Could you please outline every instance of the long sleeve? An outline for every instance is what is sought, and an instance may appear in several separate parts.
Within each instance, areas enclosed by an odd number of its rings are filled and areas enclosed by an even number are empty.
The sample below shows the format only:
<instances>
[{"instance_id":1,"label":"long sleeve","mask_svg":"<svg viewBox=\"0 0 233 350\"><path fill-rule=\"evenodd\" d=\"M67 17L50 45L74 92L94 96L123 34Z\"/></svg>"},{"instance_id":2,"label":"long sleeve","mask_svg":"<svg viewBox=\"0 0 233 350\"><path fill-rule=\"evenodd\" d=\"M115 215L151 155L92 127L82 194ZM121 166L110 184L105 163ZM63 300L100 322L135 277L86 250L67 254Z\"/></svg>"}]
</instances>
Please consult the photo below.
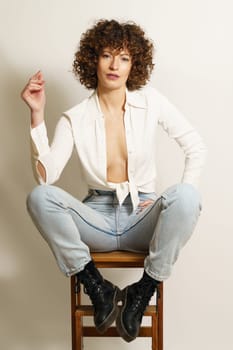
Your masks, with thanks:
<instances>
[{"instance_id":1,"label":"long sleeve","mask_svg":"<svg viewBox=\"0 0 233 350\"><path fill-rule=\"evenodd\" d=\"M47 134L47 130L44 122L35 128L31 129L31 151L32 165L34 176L38 183L42 184L44 182L39 173L37 169L38 160L40 161L44 167L46 172L46 179L45 183L50 184L54 183L59 178L61 173L70 157L72 153L74 141L70 123L68 119L62 116L56 126L54 137L50 148Z\"/></svg>"},{"instance_id":2,"label":"long sleeve","mask_svg":"<svg viewBox=\"0 0 233 350\"><path fill-rule=\"evenodd\" d=\"M169 102L167 98L161 95L161 116L159 120L159 124L161 124L164 130L168 133L169 137L173 138L177 142L184 152L185 158L185 162L182 180L182 182L189 183L197 187L198 185L200 175L205 161L206 155L206 147L202 140L201 136L183 115L178 110L173 104Z\"/></svg>"}]
</instances>

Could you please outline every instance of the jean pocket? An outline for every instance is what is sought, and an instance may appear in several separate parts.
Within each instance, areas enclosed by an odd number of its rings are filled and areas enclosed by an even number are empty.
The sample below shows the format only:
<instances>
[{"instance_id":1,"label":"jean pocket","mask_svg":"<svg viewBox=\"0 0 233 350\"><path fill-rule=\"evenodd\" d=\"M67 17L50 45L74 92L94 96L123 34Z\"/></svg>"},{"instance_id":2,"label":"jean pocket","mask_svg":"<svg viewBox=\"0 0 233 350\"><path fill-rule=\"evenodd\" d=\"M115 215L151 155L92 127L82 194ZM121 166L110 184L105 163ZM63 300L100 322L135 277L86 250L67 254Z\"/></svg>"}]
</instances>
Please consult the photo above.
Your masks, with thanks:
<instances>
[{"instance_id":1,"label":"jean pocket","mask_svg":"<svg viewBox=\"0 0 233 350\"><path fill-rule=\"evenodd\" d=\"M92 193L88 193L84 198L82 201L84 203L85 203L89 201L93 198L94 194Z\"/></svg>"},{"instance_id":2,"label":"jean pocket","mask_svg":"<svg viewBox=\"0 0 233 350\"><path fill-rule=\"evenodd\" d=\"M149 193L139 192L139 196L140 202L142 202L148 200L156 201L158 198L157 194L154 192Z\"/></svg>"}]
</instances>

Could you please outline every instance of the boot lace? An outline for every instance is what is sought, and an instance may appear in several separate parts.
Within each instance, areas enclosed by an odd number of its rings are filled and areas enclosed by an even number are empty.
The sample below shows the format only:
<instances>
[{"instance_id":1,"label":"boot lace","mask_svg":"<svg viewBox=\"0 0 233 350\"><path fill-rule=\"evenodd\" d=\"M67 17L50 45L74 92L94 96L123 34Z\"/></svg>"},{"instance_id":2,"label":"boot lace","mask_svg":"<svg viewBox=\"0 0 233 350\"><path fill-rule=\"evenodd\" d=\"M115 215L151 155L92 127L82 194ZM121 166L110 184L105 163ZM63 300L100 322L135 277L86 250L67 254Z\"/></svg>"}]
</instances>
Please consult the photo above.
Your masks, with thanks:
<instances>
[{"instance_id":1,"label":"boot lace","mask_svg":"<svg viewBox=\"0 0 233 350\"><path fill-rule=\"evenodd\" d=\"M152 285L149 281L144 281L146 282L136 284L131 286L133 293L129 296L131 296L131 301L129 309L132 311L137 313L140 319L141 316L144 312L149 302L155 291L156 287Z\"/></svg>"},{"instance_id":2,"label":"boot lace","mask_svg":"<svg viewBox=\"0 0 233 350\"><path fill-rule=\"evenodd\" d=\"M104 290L103 285L94 280L91 280L86 283L85 282L84 289L84 293L89 295L89 296L91 300L94 305L101 301L103 299L104 295Z\"/></svg>"}]
</instances>

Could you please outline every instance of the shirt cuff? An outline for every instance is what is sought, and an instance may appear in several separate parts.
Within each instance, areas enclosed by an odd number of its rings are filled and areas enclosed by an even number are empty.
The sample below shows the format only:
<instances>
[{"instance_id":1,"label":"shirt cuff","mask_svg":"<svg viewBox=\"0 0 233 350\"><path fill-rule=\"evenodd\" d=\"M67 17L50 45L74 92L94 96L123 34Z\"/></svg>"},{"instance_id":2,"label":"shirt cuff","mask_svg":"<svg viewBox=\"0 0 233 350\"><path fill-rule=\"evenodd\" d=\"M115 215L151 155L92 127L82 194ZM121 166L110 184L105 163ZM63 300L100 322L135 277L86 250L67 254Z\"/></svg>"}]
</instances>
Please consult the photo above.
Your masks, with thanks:
<instances>
[{"instance_id":1,"label":"shirt cuff","mask_svg":"<svg viewBox=\"0 0 233 350\"><path fill-rule=\"evenodd\" d=\"M38 157L39 154L41 156L48 153L50 149L49 146L47 134L47 130L44 121L43 122L34 128L30 128L30 131L31 139L34 145L33 149L36 151Z\"/></svg>"}]
</instances>

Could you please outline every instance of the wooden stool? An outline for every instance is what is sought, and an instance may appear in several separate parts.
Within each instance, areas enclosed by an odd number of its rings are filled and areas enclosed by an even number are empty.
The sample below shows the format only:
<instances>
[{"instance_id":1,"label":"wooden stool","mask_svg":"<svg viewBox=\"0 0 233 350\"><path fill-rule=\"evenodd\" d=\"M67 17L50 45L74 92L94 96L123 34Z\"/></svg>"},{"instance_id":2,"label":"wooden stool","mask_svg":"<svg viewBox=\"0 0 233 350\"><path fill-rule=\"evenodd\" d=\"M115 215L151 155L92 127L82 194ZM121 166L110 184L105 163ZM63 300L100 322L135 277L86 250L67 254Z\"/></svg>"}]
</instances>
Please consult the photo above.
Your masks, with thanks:
<instances>
[{"instance_id":1,"label":"wooden stool","mask_svg":"<svg viewBox=\"0 0 233 350\"><path fill-rule=\"evenodd\" d=\"M110 327L104 334L100 334L97 332L95 327L84 326L82 320L83 316L93 316L93 307L89 305L83 305L81 302L81 289L79 288L79 282L76 276L71 276L71 304L72 326L72 350L83 350L83 337L119 337L116 327ZM153 305L149 305L146 310L144 316L151 316L151 326L143 326L140 328L139 337L152 337L152 350L163 350L163 283L160 283L156 297L156 303ZM97 268L133 268L144 267L144 259L146 254L135 253L119 251L113 251L115 252L101 253L92 253L92 257Z\"/></svg>"}]
</instances>

